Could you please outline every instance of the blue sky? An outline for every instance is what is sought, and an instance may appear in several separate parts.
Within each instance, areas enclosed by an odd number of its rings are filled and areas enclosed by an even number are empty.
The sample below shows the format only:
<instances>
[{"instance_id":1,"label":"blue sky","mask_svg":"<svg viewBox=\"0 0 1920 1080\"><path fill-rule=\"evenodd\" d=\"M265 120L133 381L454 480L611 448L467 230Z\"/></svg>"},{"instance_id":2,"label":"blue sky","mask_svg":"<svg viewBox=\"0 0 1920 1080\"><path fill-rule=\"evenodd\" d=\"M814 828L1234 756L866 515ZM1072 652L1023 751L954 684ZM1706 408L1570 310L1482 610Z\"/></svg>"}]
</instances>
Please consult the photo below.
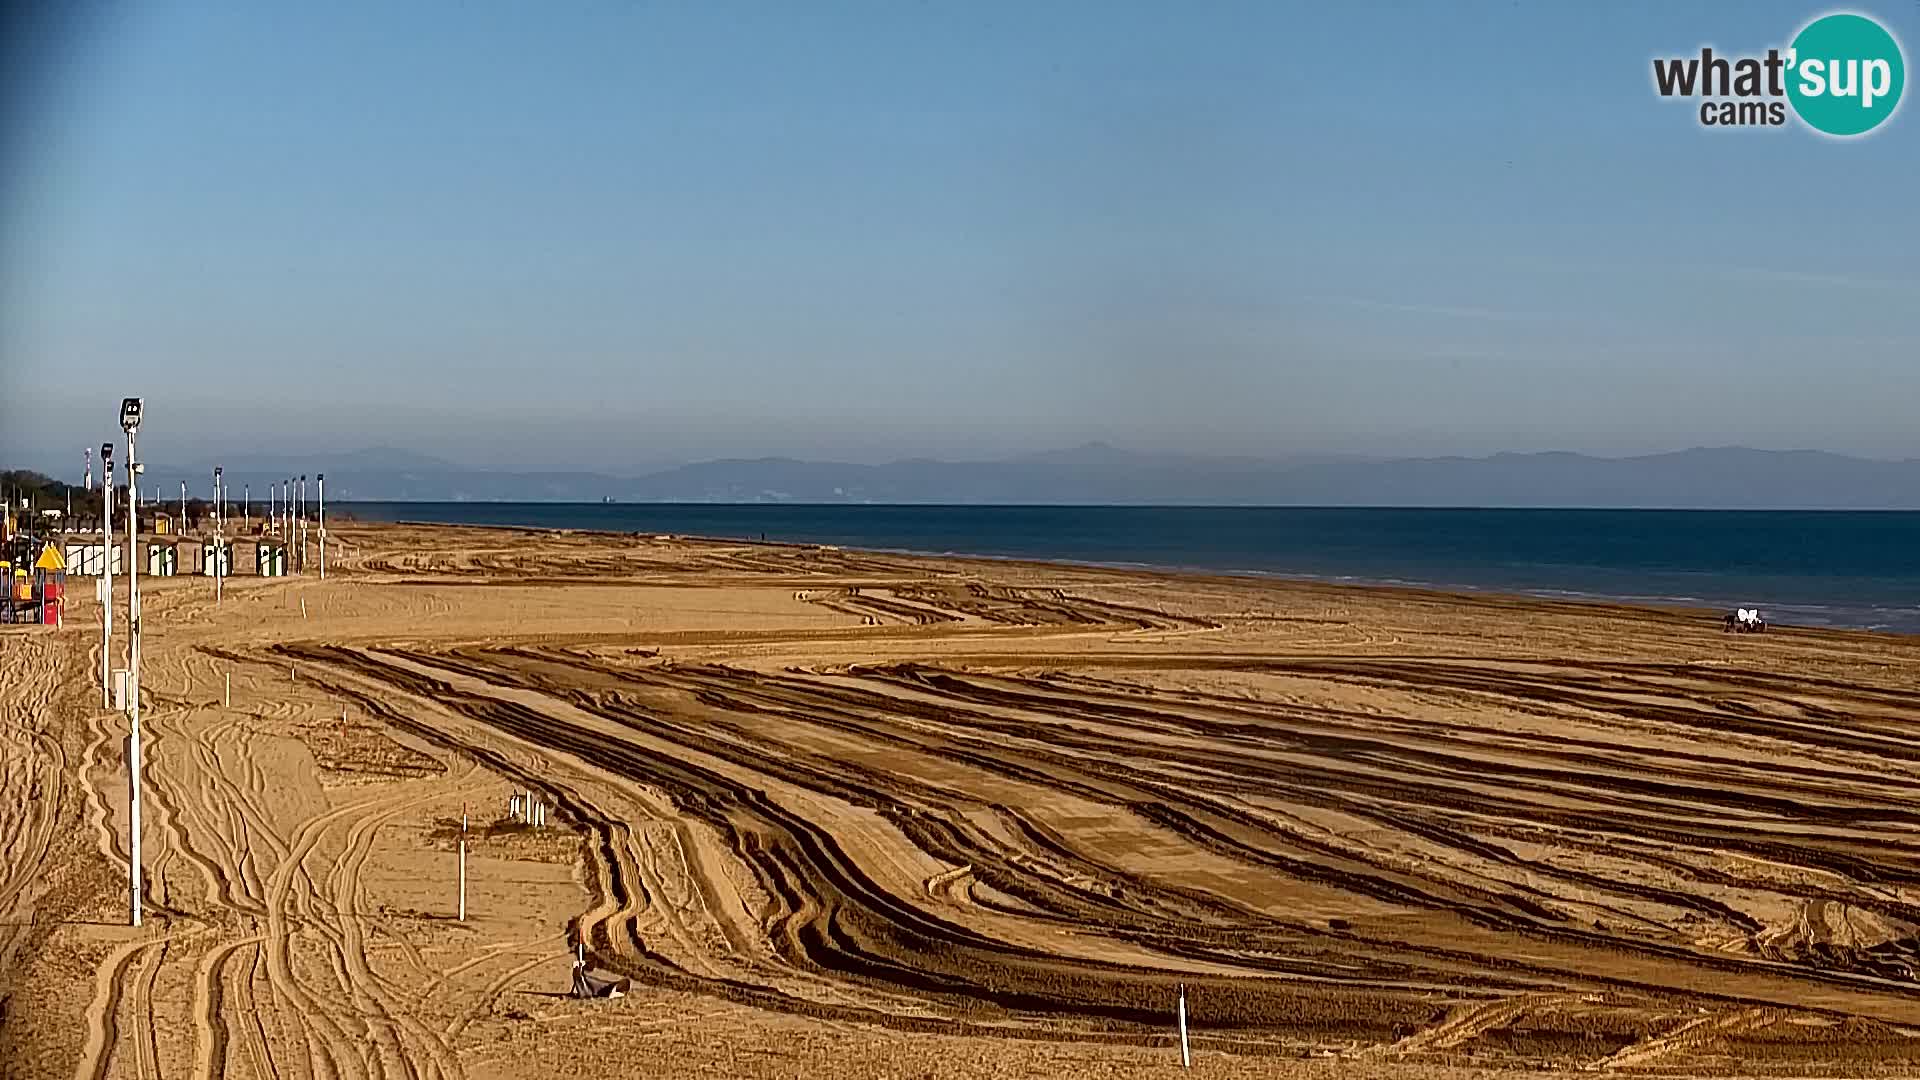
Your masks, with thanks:
<instances>
[{"instance_id":1,"label":"blue sky","mask_svg":"<svg viewBox=\"0 0 1920 1080\"><path fill-rule=\"evenodd\" d=\"M84 21L45 56L0 209L0 377L34 404L0 424L0 460L56 466L105 437L121 394L144 393L153 458L393 444L478 464L637 466L718 455L990 457L1087 441L1193 452L1413 454L1551 449L1625 453L1727 443L1920 457L1919 122L1909 101L1888 128L1845 144L1802 130L1703 131L1691 106L1653 95L1651 57L1782 46L1821 6L1756 4L592 3L118 5ZM1905 1L1855 9L1880 18L1915 52L1920 7Z\"/></svg>"}]
</instances>

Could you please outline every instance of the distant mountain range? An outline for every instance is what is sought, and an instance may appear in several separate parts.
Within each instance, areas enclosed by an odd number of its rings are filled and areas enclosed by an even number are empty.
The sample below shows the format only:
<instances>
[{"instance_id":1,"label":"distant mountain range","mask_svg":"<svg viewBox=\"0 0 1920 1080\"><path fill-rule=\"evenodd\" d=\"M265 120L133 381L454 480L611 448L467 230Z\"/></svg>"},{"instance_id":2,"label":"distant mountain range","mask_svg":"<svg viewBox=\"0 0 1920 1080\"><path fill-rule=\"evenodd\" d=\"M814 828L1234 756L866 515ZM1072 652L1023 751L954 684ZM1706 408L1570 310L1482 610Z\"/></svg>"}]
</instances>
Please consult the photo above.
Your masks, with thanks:
<instances>
[{"instance_id":1,"label":"distant mountain range","mask_svg":"<svg viewBox=\"0 0 1920 1080\"><path fill-rule=\"evenodd\" d=\"M323 459L236 461L226 473L232 499L248 484L258 504L274 481L306 471L312 498L316 473L327 472L329 501L532 501L1056 504L1422 506L1811 509L1920 509L1920 460L1878 461L1822 452L1708 448L1624 458L1605 458L1562 452L1401 459L1305 458L1274 460L1143 454L1096 443L1000 461L953 462L917 459L874 465L772 458L714 460L628 477L581 471L518 472L469 468L406 451L375 449ZM183 478L194 497L210 490L210 465L150 468L142 487L176 500Z\"/></svg>"}]
</instances>

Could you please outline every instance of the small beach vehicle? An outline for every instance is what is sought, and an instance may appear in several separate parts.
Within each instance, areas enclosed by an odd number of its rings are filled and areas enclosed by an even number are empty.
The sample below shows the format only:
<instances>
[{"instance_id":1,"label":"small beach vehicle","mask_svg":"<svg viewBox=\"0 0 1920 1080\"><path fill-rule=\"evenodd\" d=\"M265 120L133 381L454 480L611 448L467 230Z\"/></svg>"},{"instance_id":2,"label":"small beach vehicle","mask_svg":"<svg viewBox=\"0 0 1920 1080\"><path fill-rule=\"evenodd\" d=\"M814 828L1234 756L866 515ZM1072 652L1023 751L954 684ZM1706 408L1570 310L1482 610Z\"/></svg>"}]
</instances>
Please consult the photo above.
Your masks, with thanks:
<instances>
[{"instance_id":1,"label":"small beach vehicle","mask_svg":"<svg viewBox=\"0 0 1920 1080\"><path fill-rule=\"evenodd\" d=\"M1739 608L1724 617L1723 632L1738 633L1760 633L1766 631L1767 625L1758 609Z\"/></svg>"}]
</instances>

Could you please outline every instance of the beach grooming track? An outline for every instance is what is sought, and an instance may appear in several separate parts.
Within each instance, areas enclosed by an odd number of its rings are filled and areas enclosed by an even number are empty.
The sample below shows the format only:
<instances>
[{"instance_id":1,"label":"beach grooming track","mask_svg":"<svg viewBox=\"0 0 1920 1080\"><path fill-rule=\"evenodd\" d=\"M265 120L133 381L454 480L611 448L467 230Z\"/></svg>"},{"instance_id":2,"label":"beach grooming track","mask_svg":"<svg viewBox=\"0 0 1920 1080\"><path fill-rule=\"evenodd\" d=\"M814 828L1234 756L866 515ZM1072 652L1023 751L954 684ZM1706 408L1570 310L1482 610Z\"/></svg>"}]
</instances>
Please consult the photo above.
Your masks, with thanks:
<instances>
[{"instance_id":1,"label":"beach grooming track","mask_svg":"<svg viewBox=\"0 0 1920 1080\"><path fill-rule=\"evenodd\" d=\"M492 1075L528 1022L584 1040L666 1031L652 1007L742 1032L756 1025L1136 1055L1166 1047L1175 989L1184 983L1198 1051L1254 1063L1320 1056L1370 1067L1410 1062L1791 1074L1914 1067L1920 1054L1920 644L1822 631L1733 638L1689 614L869 554L815 548L457 528L342 526L328 583L236 580L221 614L197 591L159 580L151 598L149 928L112 928L114 897L85 899L126 855L115 723L48 675L90 670L84 634L6 637L0 727L6 793L0 831L0 985L14 990L0 1048L84 1076L454 1077ZM462 808L474 808L478 919L452 922L446 890ZM569 941L578 937L593 967L633 979L620 1003L560 999ZM83 1001L23 1003L61 946L92 975ZM545 831L500 821L514 791L552 808ZM36 906L80 925L16 924ZM75 870L36 877L66 842Z\"/></svg>"}]
</instances>

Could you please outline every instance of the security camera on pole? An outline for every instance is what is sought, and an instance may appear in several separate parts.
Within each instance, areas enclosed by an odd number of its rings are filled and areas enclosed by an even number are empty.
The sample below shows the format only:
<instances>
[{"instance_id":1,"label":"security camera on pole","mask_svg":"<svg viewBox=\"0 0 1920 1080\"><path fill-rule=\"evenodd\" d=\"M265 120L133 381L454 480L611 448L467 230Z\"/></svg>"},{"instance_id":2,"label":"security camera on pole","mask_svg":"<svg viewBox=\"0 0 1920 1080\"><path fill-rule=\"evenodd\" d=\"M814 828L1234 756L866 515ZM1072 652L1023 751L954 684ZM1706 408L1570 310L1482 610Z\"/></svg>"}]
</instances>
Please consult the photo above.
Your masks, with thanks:
<instances>
[{"instance_id":1,"label":"security camera on pole","mask_svg":"<svg viewBox=\"0 0 1920 1080\"><path fill-rule=\"evenodd\" d=\"M131 925L139 928L142 919L141 810L141 781L142 759L139 713L139 641L141 621L137 587L137 554L128 566L129 586L130 677L132 689L128 699L130 732L127 747L130 788L129 876ZM121 423L126 435L130 493L128 509L128 543L130 555L137 552L136 486L139 468L134 438L142 417L143 406L140 398L125 398L121 408Z\"/></svg>"}]
</instances>

